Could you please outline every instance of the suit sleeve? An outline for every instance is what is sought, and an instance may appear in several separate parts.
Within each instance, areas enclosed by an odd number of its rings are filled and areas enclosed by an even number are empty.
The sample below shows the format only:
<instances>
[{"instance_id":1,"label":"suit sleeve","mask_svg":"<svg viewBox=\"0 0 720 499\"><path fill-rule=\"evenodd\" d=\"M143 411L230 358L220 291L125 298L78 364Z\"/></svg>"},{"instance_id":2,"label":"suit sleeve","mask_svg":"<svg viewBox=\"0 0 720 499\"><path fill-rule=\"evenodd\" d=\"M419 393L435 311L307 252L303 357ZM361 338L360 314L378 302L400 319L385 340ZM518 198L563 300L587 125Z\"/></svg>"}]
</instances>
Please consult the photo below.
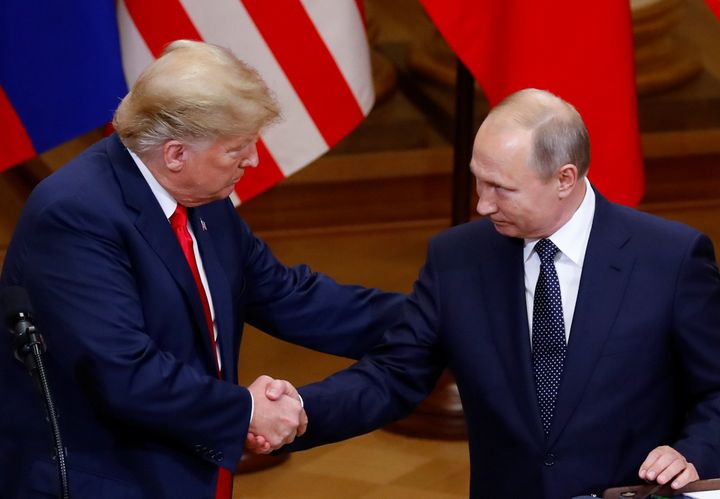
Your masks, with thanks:
<instances>
[{"instance_id":1,"label":"suit sleeve","mask_svg":"<svg viewBox=\"0 0 720 499\"><path fill-rule=\"evenodd\" d=\"M250 241L245 259L246 293L246 321L261 330L286 341L307 347L318 351L357 359L377 344L386 330L396 322L400 308L405 299L403 295L360 286L339 284L325 274L314 272L306 265L287 267L278 261L264 242L252 234L244 222L238 221L242 240Z\"/></svg>"},{"instance_id":2,"label":"suit sleeve","mask_svg":"<svg viewBox=\"0 0 720 499\"><path fill-rule=\"evenodd\" d=\"M674 315L677 346L681 354L684 393L690 406L680 438L674 444L675 448L696 466L701 478L709 478L720 476L720 279L711 242L705 235L698 235L689 248L679 274L674 305Z\"/></svg>"},{"instance_id":3,"label":"suit sleeve","mask_svg":"<svg viewBox=\"0 0 720 499\"><path fill-rule=\"evenodd\" d=\"M147 332L140 289L117 221L104 217L101 209L94 210L73 202L56 203L31 217L36 217L24 225L25 235L21 267L4 269L9 278L24 285L32 297L40 327L45 331L52 358L62 372L85 391L102 416L132 429L136 433L146 433L153 439L168 439L209 461L234 469L242 454L251 411L251 398L247 389L217 379L161 349ZM210 456L207 449L223 451Z\"/></svg>"},{"instance_id":4,"label":"suit sleeve","mask_svg":"<svg viewBox=\"0 0 720 499\"><path fill-rule=\"evenodd\" d=\"M437 289L437 278L429 259L421 273L412 293L404 305L400 321L386 333L383 342L351 367L315 384L308 385L300 389L309 421L307 433L297 439L288 450L299 450L344 439L368 432L407 415L430 393L445 365L439 329L440 302Z\"/></svg>"}]
</instances>

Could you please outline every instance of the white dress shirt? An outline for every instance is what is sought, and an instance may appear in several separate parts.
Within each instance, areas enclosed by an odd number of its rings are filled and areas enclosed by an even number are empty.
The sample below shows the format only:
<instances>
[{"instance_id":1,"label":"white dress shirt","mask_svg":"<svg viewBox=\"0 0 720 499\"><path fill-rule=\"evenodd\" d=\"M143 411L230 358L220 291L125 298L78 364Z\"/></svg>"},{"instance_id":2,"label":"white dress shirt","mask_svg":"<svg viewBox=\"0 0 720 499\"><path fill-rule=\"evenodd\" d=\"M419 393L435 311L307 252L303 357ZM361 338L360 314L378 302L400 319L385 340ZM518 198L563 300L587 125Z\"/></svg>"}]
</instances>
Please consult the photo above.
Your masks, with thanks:
<instances>
[{"instance_id":1,"label":"white dress shirt","mask_svg":"<svg viewBox=\"0 0 720 499\"><path fill-rule=\"evenodd\" d=\"M588 180L585 177L586 192L582 202L569 221L548 238L560 249L555 258L555 265L559 281L565 328L566 342L569 338L578 293L583 264L593 220L595 208L595 194ZM532 337L532 324L535 288L539 276L540 266L540 258L534 250L537 240L524 239L524 256L525 292L529 330Z\"/></svg>"}]
</instances>

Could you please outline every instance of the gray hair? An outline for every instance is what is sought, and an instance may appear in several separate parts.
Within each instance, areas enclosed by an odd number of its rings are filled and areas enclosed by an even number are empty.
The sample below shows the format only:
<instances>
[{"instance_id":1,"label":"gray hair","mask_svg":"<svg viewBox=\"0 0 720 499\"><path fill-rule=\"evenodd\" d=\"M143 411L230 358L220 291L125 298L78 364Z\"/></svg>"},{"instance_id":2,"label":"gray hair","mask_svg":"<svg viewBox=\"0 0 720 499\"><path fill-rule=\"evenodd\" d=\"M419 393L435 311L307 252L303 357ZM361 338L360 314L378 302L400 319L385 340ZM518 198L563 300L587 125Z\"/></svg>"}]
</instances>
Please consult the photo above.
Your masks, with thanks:
<instances>
[{"instance_id":1,"label":"gray hair","mask_svg":"<svg viewBox=\"0 0 720 499\"><path fill-rule=\"evenodd\" d=\"M113 124L122 142L130 149L140 155L158 151L165 142L172 139L190 143L196 143L256 134L264 127L278 119L280 111L275 98L256 71L238 59L228 49L210 44L187 40L179 40L170 44L159 58L144 70L115 112Z\"/></svg>"},{"instance_id":2,"label":"gray hair","mask_svg":"<svg viewBox=\"0 0 720 499\"><path fill-rule=\"evenodd\" d=\"M547 91L530 88L514 93L507 97L492 109L487 118L506 117L523 127L532 131L532 147L530 155L530 167L534 168L542 178L548 178L565 164L572 164L576 166L580 177L586 176L590 161L590 144L588 131L580 115L573 106L559 97Z\"/></svg>"}]
</instances>

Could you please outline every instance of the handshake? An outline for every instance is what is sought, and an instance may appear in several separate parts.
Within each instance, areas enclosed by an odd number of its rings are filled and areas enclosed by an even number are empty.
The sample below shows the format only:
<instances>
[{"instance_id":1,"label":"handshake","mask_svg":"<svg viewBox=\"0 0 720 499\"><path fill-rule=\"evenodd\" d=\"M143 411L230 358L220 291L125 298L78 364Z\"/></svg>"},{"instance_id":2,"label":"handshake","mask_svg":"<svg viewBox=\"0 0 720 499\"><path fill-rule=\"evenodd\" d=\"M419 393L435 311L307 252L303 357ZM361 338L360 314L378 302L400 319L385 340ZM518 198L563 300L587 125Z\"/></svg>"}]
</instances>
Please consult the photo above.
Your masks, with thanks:
<instances>
[{"instance_id":1,"label":"handshake","mask_svg":"<svg viewBox=\"0 0 720 499\"><path fill-rule=\"evenodd\" d=\"M267 454L293 441L296 436L301 436L307 428L308 418L302 406L300 396L294 386L287 381L274 379L266 375L261 375L248 388L252 395L254 403L254 409L246 440L246 449L257 454Z\"/></svg>"}]
</instances>

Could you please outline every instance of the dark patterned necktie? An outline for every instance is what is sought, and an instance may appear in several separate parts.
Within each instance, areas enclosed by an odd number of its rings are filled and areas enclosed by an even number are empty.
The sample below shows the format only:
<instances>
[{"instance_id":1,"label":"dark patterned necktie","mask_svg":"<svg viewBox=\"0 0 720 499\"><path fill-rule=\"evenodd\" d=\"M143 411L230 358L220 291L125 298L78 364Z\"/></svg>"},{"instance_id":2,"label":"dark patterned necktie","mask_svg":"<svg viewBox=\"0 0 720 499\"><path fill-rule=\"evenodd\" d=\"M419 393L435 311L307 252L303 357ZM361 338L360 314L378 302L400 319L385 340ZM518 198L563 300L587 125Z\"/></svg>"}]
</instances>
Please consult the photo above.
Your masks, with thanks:
<instances>
[{"instance_id":1,"label":"dark patterned necktie","mask_svg":"<svg viewBox=\"0 0 720 499\"><path fill-rule=\"evenodd\" d=\"M541 260L540 271L534 294L532 333L532 356L536 390L544 432L548 435L554 414L557 396L563 369L566 351L566 345L564 321L559 282L553 258L559 250L549 239L541 239L534 248Z\"/></svg>"}]
</instances>

